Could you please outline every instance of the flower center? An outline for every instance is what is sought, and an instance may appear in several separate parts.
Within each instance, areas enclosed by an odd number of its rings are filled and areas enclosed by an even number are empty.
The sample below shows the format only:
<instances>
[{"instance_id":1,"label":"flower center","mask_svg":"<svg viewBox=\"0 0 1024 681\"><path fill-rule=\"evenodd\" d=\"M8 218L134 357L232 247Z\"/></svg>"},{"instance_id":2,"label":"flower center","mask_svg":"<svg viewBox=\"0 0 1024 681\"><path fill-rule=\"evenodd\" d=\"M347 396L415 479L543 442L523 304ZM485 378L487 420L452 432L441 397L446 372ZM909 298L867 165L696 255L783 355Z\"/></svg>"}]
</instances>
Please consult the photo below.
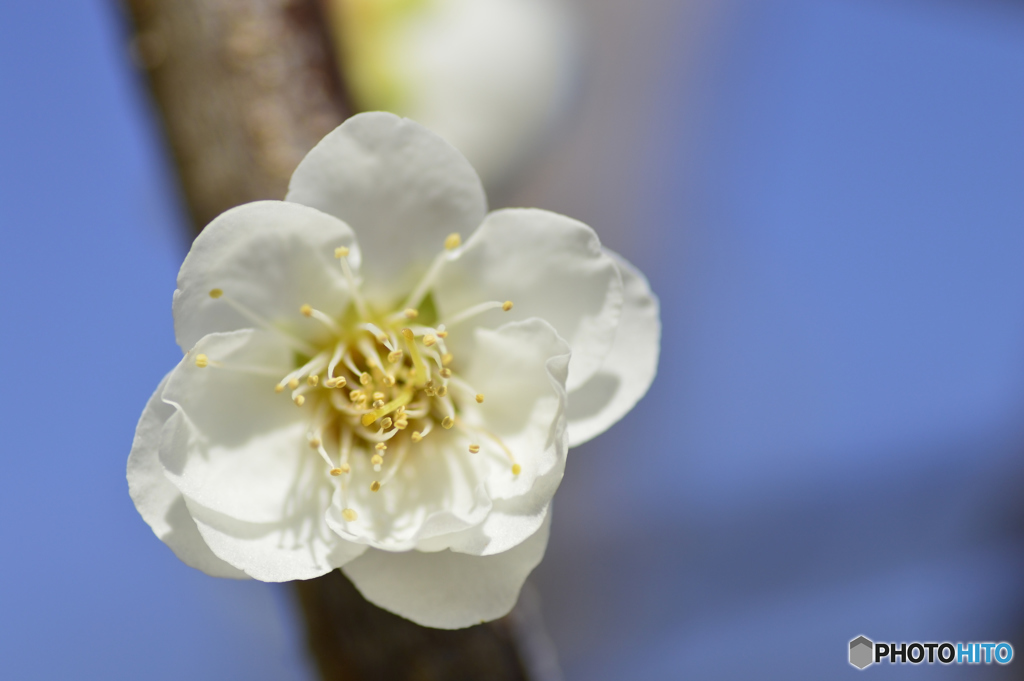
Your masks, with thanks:
<instances>
[{"instance_id":1,"label":"flower center","mask_svg":"<svg viewBox=\"0 0 1024 681\"><path fill-rule=\"evenodd\" d=\"M211 298L221 298L260 326L285 335L296 355L295 368L273 386L276 393L288 392L295 405L310 412L306 443L327 463L326 474L337 478L347 496L347 484L365 484L376 493L394 477L403 461L424 439L455 427L467 436L469 453L477 454L483 446L508 459L514 476L522 470L507 447L496 435L466 423L459 417L467 405L484 402L485 396L457 374L458 361L446 345L450 329L467 320L492 310L511 310L512 301L482 302L444 320L439 319L430 292L433 282L461 241L458 234L450 234L422 280L398 309L379 311L362 298L360 284L347 260L349 249L340 246L335 251L352 293L352 302L338 319L305 304L295 312L321 323L325 332L314 343L291 336L225 296L221 288L209 291ZM370 481L347 480L353 474L352 457L368 457L374 473ZM202 355L196 355L196 367L225 366ZM359 517L354 509L346 507L341 515L350 523Z\"/></svg>"}]
</instances>

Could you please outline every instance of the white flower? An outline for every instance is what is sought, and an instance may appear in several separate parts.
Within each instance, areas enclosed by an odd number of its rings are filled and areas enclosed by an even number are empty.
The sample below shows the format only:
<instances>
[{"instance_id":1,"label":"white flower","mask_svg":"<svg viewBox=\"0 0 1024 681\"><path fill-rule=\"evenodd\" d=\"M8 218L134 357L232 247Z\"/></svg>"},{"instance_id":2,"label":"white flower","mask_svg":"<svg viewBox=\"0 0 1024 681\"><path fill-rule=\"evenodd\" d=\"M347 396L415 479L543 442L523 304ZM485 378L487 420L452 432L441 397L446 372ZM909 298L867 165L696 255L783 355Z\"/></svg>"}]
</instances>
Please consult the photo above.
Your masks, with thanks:
<instances>
[{"instance_id":1,"label":"white flower","mask_svg":"<svg viewBox=\"0 0 1024 681\"><path fill-rule=\"evenodd\" d=\"M603 249L591 228L556 213L522 209L487 212L480 181L459 152L414 122L375 112L352 117L311 151L295 172L287 199L242 205L218 217L197 238L180 271L173 304L177 343L188 352L155 391L140 420L128 464L129 490L141 515L183 561L212 575L273 581L314 578L340 566L371 602L424 625L454 629L505 615L546 548L550 502L563 473L567 448L601 433L642 397L655 373L659 334L658 306L641 274L618 256Z\"/></svg>"},{"instance_id":2,"label":"white flower","mask_svg":"<svg viewBox=\"0 0 1024 681\"><path fill-rule=\"evenodd\" d=\"M451 143L465 155L489 187L504 180L543 143L546 133L569 102L579 62L574 15L558 0L329 0L327 7L340 49L339 65L355 105L362 110L388 110L415 119Z\"/></svg>"}]
</instances>

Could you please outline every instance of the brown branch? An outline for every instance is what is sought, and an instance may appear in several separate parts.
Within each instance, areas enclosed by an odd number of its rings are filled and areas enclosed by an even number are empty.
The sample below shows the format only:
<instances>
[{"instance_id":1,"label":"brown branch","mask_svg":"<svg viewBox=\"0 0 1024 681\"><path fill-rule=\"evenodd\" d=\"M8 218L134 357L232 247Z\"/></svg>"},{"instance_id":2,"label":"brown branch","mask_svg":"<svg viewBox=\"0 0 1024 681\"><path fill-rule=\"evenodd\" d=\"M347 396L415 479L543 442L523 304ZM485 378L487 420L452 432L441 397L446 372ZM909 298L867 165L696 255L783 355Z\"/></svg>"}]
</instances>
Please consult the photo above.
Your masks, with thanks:
<instances>
[{"instance_id":1,"label":"brown branch","mask_svg":"<svg viewBox=\"0 0 1024 681\"><path fill-rule=\"evenodd\" d=\"M137 63L147 71L149 84L163 120L194 225L200 228L228 208L257 199L283 199L291 173L308 150L344 119L347 109L342 97L325 29L316 0L126 0L136 30L131 49Z\"/></svg>"},{"instance_id":2,"label":"brown branch","mask_svg":"<svg viewBox=\"0 0 1024 681\"><path fill-rule=\"evenodd\" d=\"M332 51L317 0L125 0L135 28L130 48L137 64L146 72L150 88L161 115L192 219L197 231L227 208L258 199L283 199L291 173L308 150L343 120L348 110L335 72ZM528 632L538 630L525 614L455 632L422 628L369 604L338 570L318 579L296 583L311 649L324 681L454 681L458 680L527 681L530 677L520 660L520 650L536 649ZM546 673L537 665L536 681Z\"/></svg>"}]
</instances>

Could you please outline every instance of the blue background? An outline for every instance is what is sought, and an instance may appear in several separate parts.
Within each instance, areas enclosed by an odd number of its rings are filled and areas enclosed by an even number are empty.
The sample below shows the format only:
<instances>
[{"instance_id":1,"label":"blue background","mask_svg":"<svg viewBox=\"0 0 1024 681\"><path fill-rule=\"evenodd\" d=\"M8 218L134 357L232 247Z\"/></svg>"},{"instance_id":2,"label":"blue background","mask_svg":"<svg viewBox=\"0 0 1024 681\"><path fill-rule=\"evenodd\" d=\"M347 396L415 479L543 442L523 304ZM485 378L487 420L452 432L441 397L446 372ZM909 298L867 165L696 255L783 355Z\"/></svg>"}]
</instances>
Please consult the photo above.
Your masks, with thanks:
<instances>
[{"instance_id":1,"label":"blue background","mask_svg":"<svg viewBox=\"0 0 1024 681\"><path fill-rule=\"evenodd\" d=\"M1024 418L1024 9L1017 3L892 0L723 1L694 49L692 15L664 10L657 47L598 23L592 41L626 66L643 63L647 88L624 104L622 140L580 157L565 183L523 189L509 198L581 216L647 273L662 301L665 332L659 378L641 406L605 436L573 452L556 508L552 545L534 579L567 679L794 678L1010 678L1024 658L1007 668L875 668L859 673L845 662L847 641L862 633L875 640L1011 640L1024 656ZM0 495L0 668L8 679L310 678L288 588L213 580L180 564L139 519L126 492L124 466L136 420L153 387L180 355L173 341L169 299L188 238L163 144L114 7L101 2L44 0L0 5L0 349L5 360L0 423L5 439ZM585 184L621 208L614 218L578 188ZM637 54L657 49L659 59L643 62Z\"/></svg>"}]
</instances>

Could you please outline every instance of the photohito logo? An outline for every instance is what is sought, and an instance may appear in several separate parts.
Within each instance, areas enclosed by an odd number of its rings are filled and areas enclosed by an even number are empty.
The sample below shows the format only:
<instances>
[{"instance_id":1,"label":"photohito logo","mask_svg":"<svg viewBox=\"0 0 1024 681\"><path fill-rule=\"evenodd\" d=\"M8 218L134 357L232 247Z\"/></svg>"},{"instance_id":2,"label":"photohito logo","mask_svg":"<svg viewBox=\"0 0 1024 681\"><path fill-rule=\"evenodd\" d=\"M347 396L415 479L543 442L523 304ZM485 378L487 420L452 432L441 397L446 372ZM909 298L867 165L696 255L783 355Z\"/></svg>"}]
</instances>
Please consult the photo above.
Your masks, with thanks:
<instances>
[{"instance_id":1,"label":"photohito logo","mask_svg":"<svg viewBox=\"0 0 1024 681\"><path fill-rule=\"evenodd\" d=\"M987 664L996 663L1004 665L1012 661L1014 653L1012 645L1005 642L946 642L876 643L861 635L849 642L849 663L862 670L872 664L886 661L890 663L913 664Z\"/></svg>"}]
</instances>

